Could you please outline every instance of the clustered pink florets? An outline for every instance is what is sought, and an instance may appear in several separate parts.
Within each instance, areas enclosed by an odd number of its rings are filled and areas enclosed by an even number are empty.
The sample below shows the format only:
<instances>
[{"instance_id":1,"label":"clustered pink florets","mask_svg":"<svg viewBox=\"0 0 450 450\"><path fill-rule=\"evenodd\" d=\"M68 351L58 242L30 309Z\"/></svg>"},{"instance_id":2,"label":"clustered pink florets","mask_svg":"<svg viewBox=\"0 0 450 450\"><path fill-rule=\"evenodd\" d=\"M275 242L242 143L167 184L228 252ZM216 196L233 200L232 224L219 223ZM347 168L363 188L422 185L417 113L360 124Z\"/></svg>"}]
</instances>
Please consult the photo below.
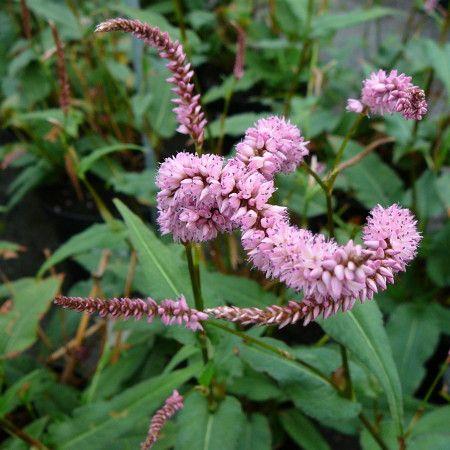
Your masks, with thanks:
<instances>
[{"instance_id":1,"label":"clustered pink florets","mask_svg":"<svg viewBox=\"0 0 450 450\"><path fill-rule=\"evenodd\" d=\"M258 120L255 127L248 130L244 139L237 147L237 155L226 163L222 157L211 155L198 156L182 152L162 163L156 181L157 186L161 189L157 197L159 214L158 221L163 234L172 233L175 240L184 242L191 241L201 242L215 238L218 233L228 232L237 228L247 229L253 226L259 217L269 214L271 206L267 204L275 189L273 177L276 172L288 172L293 170L308 152L304 139L297 128L284 119L274 117Z\"/></svg>"},{"instance_id":2,"label":"clustered pink florets","mask_svg":"<svg viewBox=\"0 0 450 450\"><path fill-rule=\"evenodd\" d=\"M420 237L416 229L416 223L410 212L395 205L388 208L375 207L364 230L364 245L356 245L351 241L342 247L334 241L289 224L286 208L267 203L275 189L273 177L278 172L291 172L309 151L298 129L284 119L272 117L259 121L248 130L243 141L237 145L236 157L230 159L222 169L224 159L210 155L198 156L182 153L165 161L161 167L156 183L163 190L158 194L159 220L163 233L172 233L175 239L203 241L213 238L219 233L238 228L242 230L242 244L254 266L270 277L277 278L295 290L304 292L305 299L296 307L292 303L281 312L276 308L262 310L255 308L241 310L233 307L221 307L205 310L209 315L243 323L292 323L302 318L305 324L321 315L327 317L340 309L345 310L352 308L356 300L365 301L394 281L394 274L405 269L407 263L414 257Z\"/></svg>"},{"instance_id":3,"label":"clustered pink florets","mask_svg":"<svg viewBox=\"0 0 450 450\"><path fill-rule=\"evenodd\" d=\"M141 450L148 450L155 444L159 437L162 429L166 422L171 418L172 418L177 411L183 408L183 397L179 394L177 390L174 390L171 396L167 398L163 407L156 412L151 421L146 440L141 444Z\"/></svg>"},{"instance_id":4,"label":"clustered pink florets","mask_svg":"<svg viewBox=\"0 0 450 450\"><path fill-rule=\"evenodd\" d=\"M198 311L189 307L184 296L182 295L176 300L166 299L159 304L150 297L145 299L115 298L108 300L93 298L71 297L61 296L55 297L55 303L60 306L82 312L86 312L90 314L97 313L102 317L108 316L112 318L130 318L141 319L145 317L150 322L156 317L160 317L162 322L166 325L183 324L189 329L193 331L202 330L201 321L206 320L207 316L204 312Z\"/></svg>"},{"instance_id":5,"label":"clustered pink florets","mask_svg":"<svg viewBox=\"0 0 450 450\"><path fill-rule=\"evenodd\" d=\"M417 120L421 120L427 112L427 106L424 91L411 83L411 77L407 76L403 73L399 75L397 70L392 70L388 75L383 69L377 72L373 72L368 79L364 80L360 100L352 99L348 99L347 110L350 111L360 113L366 108L373 114L383 115L387 113L401 113L406 119Z\"/></svg>"},{"instance_id":6,"label":"clustered pink florets","mask_svg":"<svg viewBox=\"0 0 450 450\"><path fill-rule=\"evenodd\" d=\"M204 139L204 130L207 122L200 104L200 94L194 94L194 86L192 79L194 74L190 64L186 60L186 55L181 44L177 41L172 41L167 32L162 32L159 28L151 26L138 20L133 20L119 18L115 19L111 19L100 24L96 28L96 32L122 31L130 33L150 46L156 48L159 52L160 57L169 60L167 67L172 72L172 76L166 80L175 86L172 91L178 96L172 100L177 106L173 110L176 114L179 125L177 131L184 134L190 134L196 144L201 146Z\"/></svg>"},{"instance_id":7,"label":"clustered pink florets","mask_svg":"<svg viewBox=\"0 0 450 450\"><path fill-rule=\"evenodd\" d=\"M307 143L301 135L300 130L295 126L278 117L268 117L270 118L258 120L255 127L250 128L246 131L244 140L236 145L236 154L237 158L246 164L249 170L255 170L263 174L266 178L271 179L275 173L280 172L286 173L294 171L308 153Z\"/></svg>"}]
</instances>

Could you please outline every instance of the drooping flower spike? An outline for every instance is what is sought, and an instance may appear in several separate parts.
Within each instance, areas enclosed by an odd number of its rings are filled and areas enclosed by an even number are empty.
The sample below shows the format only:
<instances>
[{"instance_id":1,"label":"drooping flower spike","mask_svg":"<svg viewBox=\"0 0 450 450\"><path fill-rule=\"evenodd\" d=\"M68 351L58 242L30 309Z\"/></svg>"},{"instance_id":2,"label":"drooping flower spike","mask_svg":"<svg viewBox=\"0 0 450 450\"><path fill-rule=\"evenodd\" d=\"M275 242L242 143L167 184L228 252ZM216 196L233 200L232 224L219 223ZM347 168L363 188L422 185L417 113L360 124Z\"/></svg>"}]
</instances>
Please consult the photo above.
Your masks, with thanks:
<instances>
[{"instance_id":1,"label":"drooping flower spike","mask_svg":"<svg viewBox=\"0 0 450 450\"><path fill-rule=\"evenodd\" d=\"M166 80L175 85L174 91L177 96L173 101L177 106L174 109L179 123L178 132L185 134L189 134L197 145L201 146L204 139L204 130L207 122L200 104L200 96L194 93L194 86L192 79L194 74L190 64L186 60L186 55L181 44L177 41L172 41L167 32L162 32L159 28L151 26L138 20L132 20L121 18L117 18L108 20L99 24L96 28L96 32L122 31L133 34L137 38L143 41L150 46L156 48L159 52L160 57L170 60L166 67L172 72L172 76Z\"/></svg>"},{"instance_id":2,"label":"drooping flower spike","mask_svg":"<svg viewBox=\"0 0 450 450\"><path fill-rule=\"evenodd\" d=\"M174 390L171 396L167 398L163 407L156 412L151 421L146 440L141 444L141 450L149 450L157 441L160 435L160 433L165 423L173 417L177 411L183 408L183 397L179 394L177 390Z\"/></svg>"},{"instance_id":3,"label":"drooping flower spike","mask_svg":"<svg viewBox=\"0 0 450 450\"><path fill-rule=\"evenodd\" d=\"M305 324L321 315L326 317L339 311L351 309L357 300L365 301L394 281L394 274L405 270L406 266L415 256L420 237L412 213L396 205L386 208L379 206L373 209L363 234L364 245L357 245L350 241L343 247L319 234L290 225L285 208L267 203L275 189L273 177L276 173L292 171L309 151L298 129L283 119L273 117L261 120L248 130L243 141L237 145L236 156L225 164L222 158L210 155L196 156L183 153L167 160L162 165L156 182L162 190L158 195L159 221L163 233L172 233L175 239L205 241L231 229L241 229L243 246L254 266L270 277L277 278L295 290L304 292L305 297L301 304L291 303L283 311L274 306L266 310L220 307L205 311L211 316L225 318L242 323L276 323L280 325L303 320Z\"/></svg>"},{"instance_id":4,"label":"drooping flower spike","mask_svg":"<svg viewBox=\"0 0 450 450\"><path fill-rule=\"evenodd\" d=\"M160 317L162 322L166 325L171 325L175 324L180 325L184 324L186 328L195 331L203 329L200 322L207 319L207 315L188 306L185 297L181 295L177 300L166 299L159 304L150 297L146 299L114 298L109 300L105 300L96 298L88 298L59 296L55 298L55 304L63 307L81 312L88 312L89 314L98 313L101 317L122 318L126 319L131 318L139 319L146 318L150 322L156 317Z\"/></svg>"},{"instance_id":5,"label":"drooping flower spike","mask_svg":"<svg viewBox=\"0 0 450 450\"><path fill-rule=\"evenodd\" d=\"M352 112L361 113L366 109L369 113L381 115L387 114L398 113L402 114L404 118L412 120L421 120L427 112L427 104L424 91L411 83L411 78L402 73L398 74L397 70L393 70L388 74L383 70L378 70L380 71L371 73L370 77L364 80L360 100L348 98L347 110Z\"/></svg>"}]
</instances>

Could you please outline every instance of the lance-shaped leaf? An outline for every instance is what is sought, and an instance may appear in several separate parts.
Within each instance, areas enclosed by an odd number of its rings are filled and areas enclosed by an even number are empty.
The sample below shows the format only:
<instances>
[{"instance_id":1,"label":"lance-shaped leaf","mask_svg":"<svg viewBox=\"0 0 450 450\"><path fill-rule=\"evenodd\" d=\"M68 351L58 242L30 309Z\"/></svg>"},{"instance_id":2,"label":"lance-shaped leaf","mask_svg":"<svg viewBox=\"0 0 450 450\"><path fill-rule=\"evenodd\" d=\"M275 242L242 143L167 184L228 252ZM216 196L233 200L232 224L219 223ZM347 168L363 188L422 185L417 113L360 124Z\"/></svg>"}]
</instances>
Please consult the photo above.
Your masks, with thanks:
<instances>
[{"instance_id":1,"label":"lance-shaped leaf","mask_svg":"<svg viewBox=\"0 0 450 450\"><path fill-rule=\"evenodd\" d=\"M403 403L401 386L397 368L394 361L389 341L384 327L381 313L375 301L371 301L364 304L355 306L352 310L344 313L339 313L335 316L327 319L318 321L325 332L352 352L353 356L366 366L378 380L383 389L388 401L391 414L399 434L403 431Z\"/></svg>"}]
</instances>

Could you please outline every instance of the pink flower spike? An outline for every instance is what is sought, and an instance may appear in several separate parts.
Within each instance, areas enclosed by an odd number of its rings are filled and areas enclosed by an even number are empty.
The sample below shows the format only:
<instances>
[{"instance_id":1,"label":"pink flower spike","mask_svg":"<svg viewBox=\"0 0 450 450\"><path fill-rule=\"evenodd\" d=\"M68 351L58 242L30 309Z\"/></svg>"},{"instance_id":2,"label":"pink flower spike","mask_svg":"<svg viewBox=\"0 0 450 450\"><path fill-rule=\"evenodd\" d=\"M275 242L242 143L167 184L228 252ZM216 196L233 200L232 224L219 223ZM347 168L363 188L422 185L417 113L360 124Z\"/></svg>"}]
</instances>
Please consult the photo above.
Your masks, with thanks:
<instances>
[{"instance_id":1,"label":"pink flower spike","mask_svg":"<svg viewBox=\"0 0 450 450\"><path fill-rule=\"evenodd\" d=\"M165 402L164 406L156 412L151 421L146 440L141 444L141 450L148 450L155 444L159 437L162 429L166 422L172 418L178 410L183 409L183 397L179 394L177 390L174 390L172 394Z\"/></svg>"},{"instance_id":2,"label":"pink flower spike","mask_svg":"<svg viewBox=\"0 0 450 450\"><path fill-rule=\"evenodd\" d=\"M371 73L370 77L364 80L360 100L352 99L348 99L347 104L347 110L359 113L363 112L366 107L370 113L382 115L386 114L399 113L403 115L406 119L415 120L421 120L427 112L427 103L425 97L424 91L411 83L411 77L407 76L403 73L399 75L397 70L393 70L388 74L383 70L378 70L380 71Z\"/></svg>"},{"instance_id":3,"label":"pink flower spike","mask_svg":"<svg viewBox=\"0 0 450 450\"><path fill-rule=\"evenodd\" d=\"M180 325L184 323L187 328L193 331L202 330L201 321L207 320L207 314L189 307L186 302L185 297L181 295L176 301L168 299L163 301L158 305L156 301L149 297L146 300L125 298L105 300L96 298L69 297L59 296L55 298L55 304L67 308L75 310L80 312L97 313L102 317L108 316L114 318L130 318L141 319L145 316L150 323L154 317L160 317L163 324L167 326L177 322Z\"/></svg>"},{"instance_id":4,"label":"pink flower spike","mask_svg":"<svg viewBox=\"0 0 450 450\"><path fill-rule=\"evenodd\" d=\"M186 134L190 134L192 138L197 145L202 146L204 138L204 129L207 122L204 114L201 108L199 95L193 95L194 85L192 81L193 75L190 64L186 62L186 55L182 46L178 41L172 41L167 32L162 32L159 28L151 26L138 20L132 20L121 18L117 18L108 20L97 25L95 32L123 31L132 34L137 38L143 41L150 46L156 48L159 52L160 57L169 60L167 67L172 73L172 77L169 78L169 82L175 85L174 91L177 96L176 103L178 106L172 110L176 113L177 119L180 125L177 130L181 133Z\"/></svg>"}]
</instances>

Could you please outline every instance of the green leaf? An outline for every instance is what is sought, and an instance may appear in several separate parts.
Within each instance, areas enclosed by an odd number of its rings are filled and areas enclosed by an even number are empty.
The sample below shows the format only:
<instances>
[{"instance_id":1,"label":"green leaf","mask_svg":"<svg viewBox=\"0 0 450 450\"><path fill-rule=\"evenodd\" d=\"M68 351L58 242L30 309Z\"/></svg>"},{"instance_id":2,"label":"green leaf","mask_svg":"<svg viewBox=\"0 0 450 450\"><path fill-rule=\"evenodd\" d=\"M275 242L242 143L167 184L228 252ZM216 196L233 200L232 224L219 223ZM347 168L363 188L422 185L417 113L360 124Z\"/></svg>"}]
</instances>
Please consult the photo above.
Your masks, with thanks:
<instances>
[{"instance_id":1,"label":"green leaf","mask_svg":"<svg viewBox=\"0 0 450 450\"><path fill-rule=\"evenodd\" d=\"M400 199L403 187L403 183L396 173L386 164L381 159L377 154L371 153L360 161L359 163L345 170L341 175L347 182L350 187L354 190L354 194L361 203L368 208L371 208L378 203L384 206L388 206ZM363 147L358 144L354 141L350 141L345 152L345 159L349 159L362 151ZM330 141L335 149L342 139L337 139L331 138Z\"/></svg>"},{"instance_id":2,"label":"green leaf","mask_svg":"<svg viewBox=\"0 0 450 450\"><path fill-rule=\"evenodd\" d=\"M29 402L38 395L40 395L48 385L47 380L49 380L50 373L43 369L37 369L22 377L6 390L0 397L0 417L1 417L13 410L20 404L25 404Z\"/></svg>"},{"instance_id":3,"label":"green leaf","mask_svg":"<svg viewBox=\"0 0 450 450\"><path fill-rule=\"evenodd\" d=\"M124 219L127 226L130 238L135 249L137 250L140 263L145 268L145 275L149 285L155 287L150 294L153 296L166 297L172 297L184 294L187 298L190 294L191 290L188 273L185 265L181 260L177 260L174 256L175 245L169 247L164 245L149 228L145 226L141 219L133 213L119 200L115 200L115 205Z\"/></svg>"},{"instance_id":4,"label":"green leaf","mask_svg":"<svg viewBox=\"0 0 450 450\"><path fill-rule=\"evenodd\" d=\"M427 54L432 67L437 75L445 86L447 91L447 96L450 96L450 43L443 46L439 46L435 41L429 39L426 40Z\"/></svg>"},{"instance_id":5,"label":"green leaf","mask_svg":"<svg viewBox=\"0 0 450 450\"><path fill-rule=\"evenodd\" d=\"M352 352L353 356L367 367L378 380L382 387L387 398L391 414L396 426L397 431L401 434L403 423L403 404L401 386L399 377L383 322L381 313L375 301L371 301L364 304L355 306L351 311L340 313L325 320L322 319L318 321L325 332Z\"/></svg>"},{"instance_id":6,"label":"green leaf","mask_svg":"<svg viewBox=\"0 0 450 450\"><path fill-rule=\"evenodd\" d=\"M39 439L43 433L46 426L50 418L45 416L34 421L25 427L24 426L24 430L27 434L35 439ZM3 442L0 449L5 450L28 450L33 447L31 447L26 443L22 440L16 437L13 437Z\"/></svg>"},{"instance_id":7,"label":"green leaf","mask_svg":"<svg viewBox=\"0 0 450 450\"><path fill-rule=\"evenodd\" d=\"M307 0L278 0L276 4L275 14L277 23L283 31L283 32L297 36L303 32L304 33L305 26L307 15Z\"/></svg>"},{"instance_id":8,"label":"green leaf","mask_svg":"<svg viewBox=\"0 0 450 450\"><path fill-rule=\"evenodd\" d=\"M235 137L243 135L246 129L250 127L258 120L262 118L267 116L267 113L254 113L246 112L227 117L224 123L224 134L229 135ZM221 133L221 121L222 120L218 119L210 124L210 129L212 137L219 137Z\"/></svg>"},{"instance_id":9,"label":"green leaf","mask_svg":"<svg viewBox=\"0 0 450 450\"><path fill-rule=\"evenodd\" d=\"M272 399L280 400L283 396L283 394L281 390L273 379L263 373L254 371L250 367L246 366L243 376L236 378L230 386L228 386L229 392L249 399L255 401L266 401Z\"/></svg>"},{"instance_id":10,"label":"green leaf","mask_svg":"<svg viewBox=\"0 0 450 450\"><path fill-rule=\"evenodd\" d=\"M406 304L398 306L391 316L386 328L391 344L393 356L397 366L402 385L403 393L413 395L426 373L424 363L433 353L439 339L440 323L440 319L433 305L425 304L416 305L414 304Z\"/></svg>"},{"instance_id":11,"label":"green leaf","mask_svg":"<svg viewBox=\"0 0 450 450\"><path fill-rule=\"evenodd\" d=\"M155 12L150 9L135 8L122 4L112 5L111 8L120 13L136 19L138 19L151 25L152 26L157 26L162 30L169 33L172 39L177 39L181 38L179 30L175 27L170 24L164 16Z\"/></svg>"},{"instance_id":12,"label":"green leaf","mask_svg":"<svg viewBox=\"0 0 450 450\"><path fill-rule=\"evenodd\" d=\"M272 447L271 442L272 441L269 423L266 417L261 414L252 414L249 419L245 422L243 430L238 442L237 450L271 450Z\"/></svg>"},{"instance_id":13,"label":"green leaf","mask_svg":"<svg viewBox=\"0 0 450 450\"><path fill-rule=\"evenodd\" d=\"M332 385L329 380L308 365L286 358L260 346L246 345L239 341L235 344L239 349L239 356L256 371L265 372L279 382L286 394L295 402L296 406L312 417L325 420L338 417L345 418L355 417L359 412L361 407L358 403L350 401L342 397ZM294 351L282 342L271 338L259 338L260 341L292 354ZM299 352L295 354L300 357Z\"/></svg>"},{"instance_id":14,"label":"green leaf","mask_svg":"<svg viewBox=\"0 0 450 450\"><path fill-rule=\"evenodd\" d=\"M78 175L82 177L91 168L94 163L105 156L115 152L123 151L128 150L134 150L138 151L145 152L145 149L141 146L133 144L129 144L119 143L98 148L89 153L86 157L82 158L77 168Z\"/></svg>"},{"instance_id":15,"label":"green leaf","mask_svg":"<svg viewBox=\"0 0 450 450\"><path fill-rule=\"evenodd\" d=\"M28 282L21 285L16 285L13 291L12 308L7 313L0 315L0 359L12 357L31 346L37 338L37 325L43 313L47 310L58 291L62 280L56 277L52 277L44 280L39 280L29 279Z\"/></svg>"},{"instance_id":16,"label":"green leaf","mask_svg":"<svg viewBox=\"0 0 450 450\"><path fill-rule=\"evenodd\" d=\"M9 252L16 253L24 249L21 245L13 242L0 240L0 257L6 253Z\"/></svg>"},{"instance_id":17,"label":"green leaf","mask_svg":"<svg viewBox=\"0 0 450 450\"><path fill-rule=\"evenodd\" d=\"M152 65L155 67L151 77L147 81L150 95L150 99L147 111L148 121L152 129L160 136L164 138L169 138L174 135L177 125L175 115L172 110L174 105L171 100L174 96L171 85L166 80L168 72L161 60L155 60Z\"/></svg>"},{"instance_id":18,"label":"green leaf","mask_svg":"<svg viewBox=\"0 0 450 450\"><path fill-rule=\"evenodd\" d=\"M389 450L398 450L398 441L396 433L396 428L394 422L391 420L382 420L377 426L378 431L384 442ZM360 440L361 446L363 450L380 450L380 447L368 430L364 427L360 436ZM409 445L407 448L409 449Z\"/></svg>"},{"instance_id":19,"label":"green leaf","mask_svg":"<svg viewBox=\"0 0 450 450\"><path fill-rule=\"evenodd\" d=\"M297 171L286 176L277 177L277 185L278 189L276 193L280 205L285 206L296 213L301 217L313 217L324 214L327 210L326 205L326 198L322 189L312 177L302 171Z\"/></svg>"},{"instance_id":20,"label":"green leaf","mask_svg":"<svg viewBox=\"0 0 450 450\"><path fill-rule=\"evenodd\" d=\"M439 197L447 210L450 210L450 172L446 171L440 175L436 181L436 185Z\"/></svg>"},{"instance_id":21,"label":"green leaf","mask_svg":"<svg viewBox=\"0 0 450 450\"><path fill-rule=\"evenodd\" d=\"M110 398L111 396L120 392L129 380L132 380L133 375L149 356L150 349L155 341L148 337L146 343L141 345L131 344L128 339L126 344L134 345L121 353L120 362L117 364L111 364L104 368L100 367L103 357L97 367L97 370L89 386L83 394L85 403L90 403L101 400ZM111 353L107 351L107 363L110 359ZM171 369L166 372L170 373Z\"/></svg>"},{"instance_id":22,"label":"green leaf","mask_svg":"<svg viewBox=\"0 0 450 450\"><path fill-rule=\"evenodd\" d=\"M202 450L237 450L239 437L245 421L245 416L241 408L239 401L233 397L227 396L218 406L214 412L209 411L206 398L195 392L186 399L184 409L180 412L178 420L179 430L175 447L175 450L191 450L195 449Z\"/></svg>"},{"instance_id":23,"label":"green leaf","mask_svg":"<svg viewBox=\"0 0 450 450\"><path fill-rule=\"evenodd\" d=\"M256 281L240 276L224 274L217 272L213 272L206 270L202 270L201 275L202 286L205 302L208 307L212 307L229 303L241 307L257 307L263 305L271 305L277 302L277 298L273 293L265 291Z\"/></svg>"},{"instance_id":24,"label":"green leaf","mask_svg":"<svg viewBox=\"0 0 450 450\"><path fill-rule=\"evenodd\" d=\"M218 85L212 87L204 94L202 98L203 104L207 104L229 96L233 93L245 91L249 89L261 79L260 74L251 70L246 70L245 74L240 80L236 80L234 76L230 76L224 79L222 83Z\"/></svg>"},{"instance_id":25,"label":"green leaf","mask_svg":"<svg viewBox=\"0 0 450 450\"><path fill-rule=\"evenodd\" d=\"M407 442L407 448L413 450L446 450L450 441L450 430L449 426L450 420L450 406L444 406L424 415L414 427L410 436Z\"/></svg>"},{"instance_id":26,"label":"green leaf","mask_svg":"<svg viewBox=\"0 0 450 450\"><path fill-rule=\"evenodd\" d=\"M148 424L149 418L155 410L159 408L174 389L178 388L190 379L198 374L201 365L193 365L187 368L176 371L170 374L161 375L142 382L124 391L108 402L98 402L83 406L75 410L71 419L56 423L50 428L51 439L57 448L68 450L84 448L94 450L107 448L111 442L127 433L140 431L144 439Z\"/></svg>"},{"instance_id":27,"label":"green leaf","mask_svg":"<svg viewBox=\"0 0 450 450\"><path fill-rule=\"evenodd\" d=\"M41 160L36 164L30 165L21 171L20 173L8 187L8 193L10 196L7 204L4 211L8 211L21 201L20 200L30 191L40 185L49 174L51 169L45 160Z\"/></svg>"},{"instance_id":28,"label":"green leaf","mask_svg":"<svg viewBox=\"0 0 450 450\"><path fill-rule=\"evenodd\" d=\"M285 411L280 414L280 420L283 427L294 441L305 450L330 450L329 445L311 421L297 410L291 409L292 410Z\"/></svg>"},{"instance_id":29,"label":"green leaf","mask_svg":"<svg viewBox=\"0 0 450 450\"><path fill-rule=\"evenodd\" d=\"M82 36L82 31L76 18L70 9L65 5L61 3L49 0L34 0L28 3L28 8L34 12L37 15L48 21L50 20L55 22L58 26L59 30L63 35L64 37L74 39L80 39Z\"/></svg>"},{"instance_id":30,"label":"green leaf","mask_svg":"<svg viewBox=\"0 0 450 450\"><path fill-rule=\"evenodd\" d=\"M122 242L125 237L126 232L121 222L115 221L113 225L107 224L95 224L82 232L72 237L54 252L51 257L47 259L38 272L38 276L42 276L48 269L59 263L68 257L89 251L96 248L110 248Z\"/></svg>"},{"instance_id":31,"label":"green leaf","mask_svg":"<svg viewBox=\"0 0 450 450\"><path fill-rule=\"evenodd\" d=\"M450 223L446 223L445 227L431 237L431 242L427 252L428 256L426 262L428 275L435 284L441 287L450 286L450 265L448 261L448 250L450 247Z\"/></svg>"},{"instance_id":32,"label":"green leaf","mask_svg":"<svg viewBox=\"0 0 450 450\"><path fill-rule=\"evenodd\" d=\"M156 205L156 199L157 187L153 181L155 178L155 173L149 170L145 170L142 172L124 172L119 174L108 179L115 191L123 193L127 195L135 197L140 203L147 205Z\"/></svg>"},{"instance_id":33,"label":"green leaf","mask_svg":"<svg viewBox=\"0 0 450 450\"><path fill-rule=\"evenodd\" d=\"M314 37L320 37L332 32L342 29L347 29L351 27L359 25L365 22L375 20L388 15L398 15L399 11L391 8L379 7L372 7L374 8L360 9L353 9L351 12L323 14L313 18L312 25L313 30L312 35Z\"/></svg>"},{"instance_id":34,"label":"green leaf","mask_svg":"<svg viewBox=\"0 0 450 450\"><path fill-rule=\"evenodd\" d=\"M418 216L422 219L428 219L439 215L444 212L444 205L440 197L437 182L436 174L430 170L426 170L415 182L416 196L416 205ZM403 195L403 205L412 205L412 190L410 189Z\"/></svg>"}]
</instances>

